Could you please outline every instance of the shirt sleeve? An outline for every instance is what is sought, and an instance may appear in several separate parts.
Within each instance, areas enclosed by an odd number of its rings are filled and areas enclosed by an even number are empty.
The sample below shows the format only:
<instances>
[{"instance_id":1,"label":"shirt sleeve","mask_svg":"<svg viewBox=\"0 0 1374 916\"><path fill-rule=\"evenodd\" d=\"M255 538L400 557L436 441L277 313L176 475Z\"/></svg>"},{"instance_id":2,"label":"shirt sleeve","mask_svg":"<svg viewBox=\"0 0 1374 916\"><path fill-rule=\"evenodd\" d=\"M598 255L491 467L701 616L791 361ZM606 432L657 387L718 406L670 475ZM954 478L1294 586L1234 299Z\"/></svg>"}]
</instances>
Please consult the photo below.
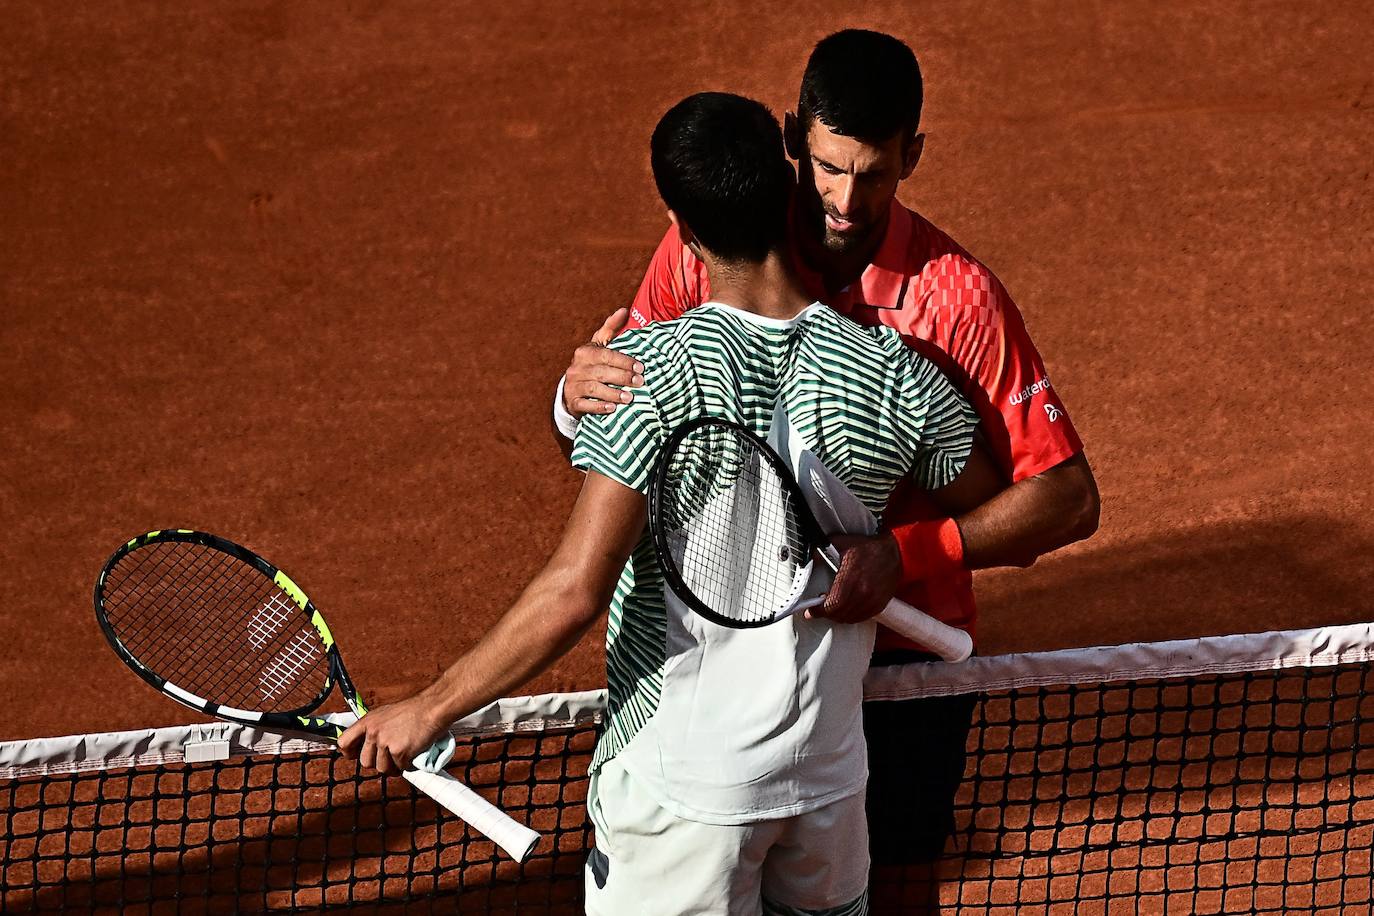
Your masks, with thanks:
<instances>
[{"instance_id":1,"label":"shirt sleeve","mask_svg":"<svg viewBox=\"0 0 1374 916\"><path fill-rule=\"evenodd\" d=\"M937 341L970 383L965 389L979 414L985 438L995 457L1014 482L1042 473L1082 451L1082 443L1030 337L1020 313L999 281L979 263L965 261L949 272L958 282L940 283L929 304L937 313Z\"/></svg>"},{"instance_id":2,"label":"shirt sleeve","mask_svg":"<svg viewBox=\"0 0 1374 916\"><path fill-rule=\"evenodd\" d=\"M635 397L631 403L622 405L610 414L592 414L582 417L577 426L571 460L573 466L584 471L595 471L642 493L647 493L654 466L665 439L664 426L658 407L646 383L645 387L631 389ZM631 353L637 358L644 359L641 353Z\"/></svg>"},{"instance_id":3,"label":"shirt sleeve","mask_svg":"<svg viewBox=\"0 0 1374 916\"><path fill-rule=\"evenodd\" d=\"M677 318L686 311L703 303L709 297L705 267L681 241L676 227L671 225L654 253L630 309L628 328L644 328L652 323Z\"/></svg>"},{"instance_id":4,"label":"shirt sleeve","mask_svg":"<svg viewBox=\"0 0 1374 916\"><path fill-rule=\"evenodd\" d=\"M906 351L908 370L901 392L900 414L913 428L916 444L911 475L917 485L928 490L939 489L951 483L962 473L972 449L978 416L968 401L946 375L934 364L916 352Z\"/></svg>"}]
</instances>

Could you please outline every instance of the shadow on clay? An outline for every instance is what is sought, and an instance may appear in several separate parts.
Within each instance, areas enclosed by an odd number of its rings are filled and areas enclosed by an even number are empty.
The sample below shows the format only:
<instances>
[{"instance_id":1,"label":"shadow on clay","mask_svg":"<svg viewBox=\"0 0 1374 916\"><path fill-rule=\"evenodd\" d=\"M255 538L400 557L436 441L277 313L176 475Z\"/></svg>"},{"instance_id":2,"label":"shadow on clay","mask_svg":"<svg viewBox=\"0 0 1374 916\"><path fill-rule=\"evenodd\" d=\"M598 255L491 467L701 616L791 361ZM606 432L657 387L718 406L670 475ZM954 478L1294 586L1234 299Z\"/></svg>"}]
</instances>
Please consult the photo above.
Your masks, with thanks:
<instances>
[{"instance_id":1,"label":"shadow on clay","mask_svg":"<svg viewBox=\"0 0 1374 916\"><path fill-rule=\"evenodd\" d=\"M985 654L1298 628L1374 620L1374 574L1366 560L1374 550L1374 540L1342 522L1311 514L1295 514L1269 519L1200 524L1142 541L1095 547L1091 541L1063 556L1045 558L1029 570L1000 570L981 574L976 584L980 605L980 650Z\"/></svg>"}]
</instances>

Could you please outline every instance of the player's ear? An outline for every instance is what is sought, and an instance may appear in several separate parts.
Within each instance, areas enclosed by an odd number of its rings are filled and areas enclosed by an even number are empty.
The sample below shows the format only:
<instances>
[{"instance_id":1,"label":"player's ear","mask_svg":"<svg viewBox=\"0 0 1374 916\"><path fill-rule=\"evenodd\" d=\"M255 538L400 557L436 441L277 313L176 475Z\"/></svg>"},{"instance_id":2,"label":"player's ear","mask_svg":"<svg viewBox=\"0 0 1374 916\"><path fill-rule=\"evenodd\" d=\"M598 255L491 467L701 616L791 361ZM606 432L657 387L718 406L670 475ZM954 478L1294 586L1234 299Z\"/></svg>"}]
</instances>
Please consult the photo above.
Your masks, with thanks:
<instances>
[{"instance_id":1,"label":"player's ear","mask_svg":"<svg viewBox=\"0 0 1374 916\"><path fill-rule=\"evenodd\" d=\"M695 242L695 236L688 225L681 219L675 211L668 209L668 215L670 220L677 229L680 239L683 245L689 248L694 248Z\"/></svg>"},{"instance_id":2,"label":"player's ear","mask_svg":"<svg viewBox=\"0 0 1374 916\"><path fill-rule=\"evenodd\" d=\"M913 172L920 158L923 151L925 135L918 132L913 137L904 150L903 165L901 176L901 180L908 178Z\"/></svg>"},{"instance_id":3,"label":"player's ear","mask_svg":"<svg viewBox=\"0 0 1374 916\"><path fill-rule=\"evenodd\" d=\"M791 159L800 161L805 145L805 139L799 119L795 113L789 111L785 113L783 134L786 152Z\"/></svg>"}]
</instances>

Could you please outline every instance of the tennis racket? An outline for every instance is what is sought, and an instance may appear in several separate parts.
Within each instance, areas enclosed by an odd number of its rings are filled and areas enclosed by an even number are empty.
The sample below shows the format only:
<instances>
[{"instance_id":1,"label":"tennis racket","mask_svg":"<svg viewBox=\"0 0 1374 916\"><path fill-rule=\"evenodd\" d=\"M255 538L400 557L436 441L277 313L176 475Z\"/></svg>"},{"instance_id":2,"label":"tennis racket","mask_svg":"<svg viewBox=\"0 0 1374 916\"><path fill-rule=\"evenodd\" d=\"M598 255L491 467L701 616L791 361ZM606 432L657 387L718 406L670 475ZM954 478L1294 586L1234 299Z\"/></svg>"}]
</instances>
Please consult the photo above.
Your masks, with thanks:
<instances>
[{"instance_id":1,"label":"tennis racket","mask_svg":"<svg viewBox=\"0 0 1374 916\"><path fill-rule=\"evenodd\" d=\"M760 438L739 423L704 417L682 425L671 434L658 461L650 487L649 527L668 587L692 610L713 622L736 629L763 626L824 602L825 596L802 601L817 556L833 572L838 570L840 555L820 527L788 465ZM951 661L964 661L972 652L972 639L964 631L945 624L895 598L877 618L880 623Z\"/></svg>"},{"instance_id":2,"label":"tennis racket","mask_svg":"<svg viewBox=\"0 0 1374 916\"><path fill-rule=\"evenodd\" d=\"M94 597L97 620L115 653L146 682L181 703L220 719L336 740L346 728L315 714L337 684L348 707L360 717L366 713L326 622L305 594L287 575L250 550L219 537L191 530L153 531L129 541L112 554L96 582ZM520 862L538 842L538 834L508 816L448 773L406 769L404 779L493 841Z\"/></svg>"}]
</instances>

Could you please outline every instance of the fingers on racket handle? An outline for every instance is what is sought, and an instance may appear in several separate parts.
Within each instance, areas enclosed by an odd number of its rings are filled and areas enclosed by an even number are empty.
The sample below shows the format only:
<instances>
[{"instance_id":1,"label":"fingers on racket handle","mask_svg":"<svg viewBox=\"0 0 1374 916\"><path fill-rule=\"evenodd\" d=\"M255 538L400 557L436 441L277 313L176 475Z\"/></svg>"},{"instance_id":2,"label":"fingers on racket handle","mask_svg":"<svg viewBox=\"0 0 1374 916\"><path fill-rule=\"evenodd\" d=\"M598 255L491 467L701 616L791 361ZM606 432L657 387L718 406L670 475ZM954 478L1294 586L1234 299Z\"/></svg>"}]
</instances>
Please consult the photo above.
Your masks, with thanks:
<instances>
[{"instance_id":1,"label":"fingers on racket handle","mask_svg":"<svg viewBox=\"0 0 1374 916\"><path fill-rule=\"evenodd\" d=\"M412 785L494 842L517 862L522 862L540 840L538 833L513 819L460 781L446 773L433 773L417 770L404 770L403 775Z\"/></svg>"},{"instance_id":2,"label":"fingers on racket handle","mask_svg":"<svg viewBox=\"0 0 1374 916\"><path fill-rule=\"evenodd\" d=\"M967 632L939 621L901 600L893 599L877 618L878 622L909 639L926 647L948 662L963 662L971 656L973 649L972 639Z\"/></svg>"}]
</instances>

